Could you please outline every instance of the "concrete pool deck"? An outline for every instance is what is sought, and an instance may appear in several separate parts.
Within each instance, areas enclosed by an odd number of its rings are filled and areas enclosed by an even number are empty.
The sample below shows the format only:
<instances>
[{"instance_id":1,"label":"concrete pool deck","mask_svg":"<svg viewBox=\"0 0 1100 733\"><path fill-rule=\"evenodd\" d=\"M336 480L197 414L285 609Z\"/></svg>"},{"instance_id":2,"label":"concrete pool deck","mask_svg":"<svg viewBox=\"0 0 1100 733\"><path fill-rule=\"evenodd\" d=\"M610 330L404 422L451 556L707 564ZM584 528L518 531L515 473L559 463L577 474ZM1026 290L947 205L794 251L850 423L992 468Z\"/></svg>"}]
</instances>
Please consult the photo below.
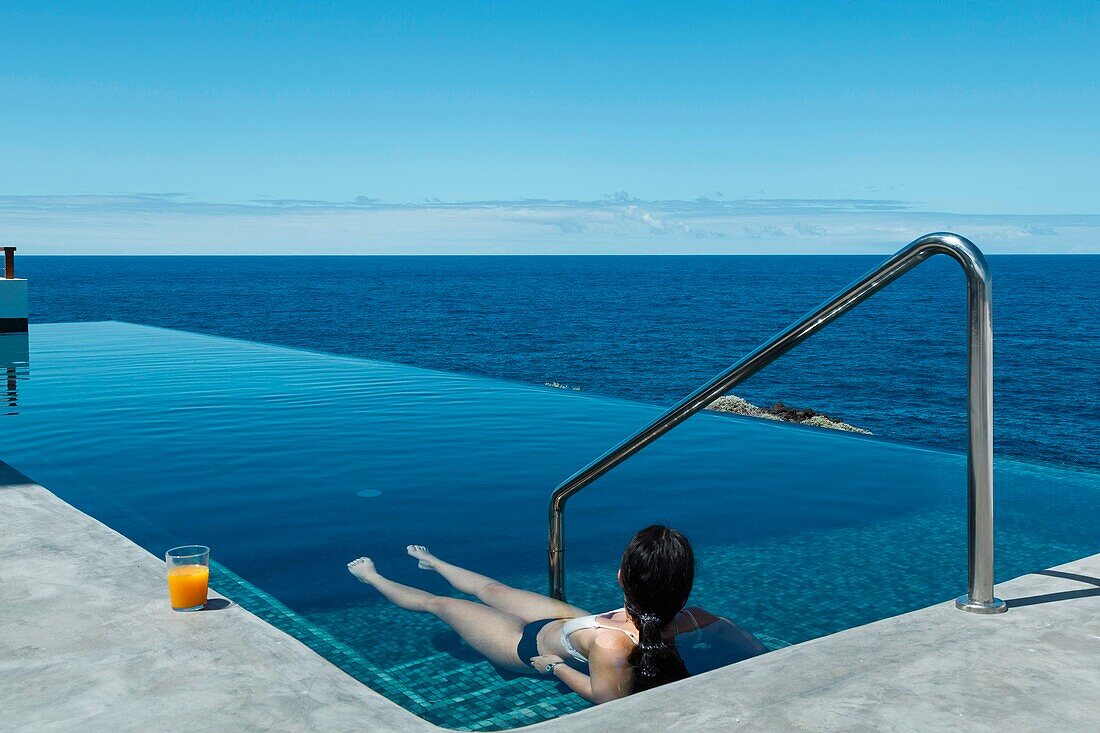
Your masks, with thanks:
<instances>
[{"instance_id":1,"label":"concrete pool deck","mask_svg":"<svg viewBox=\"0 0 1100 733\"><path fill-rule=\"evenodd\" d=\"M300 642L235 605L215 611L179 615L166 607L162 561L0 462L0 730L158 731L185 728L236 731L441 731L366 687ZM790 647L673 685L529 727L550 733L571 731L882 730L929 730L960 726L971 730L1024 731L1095 726L1100 687L1100 554L999 585L997 594L1010 603L1010 613L989 618L958 612L948 602ZM99 559L90 574L86 557L92 547Z\"/></svg>"}]
</instances>

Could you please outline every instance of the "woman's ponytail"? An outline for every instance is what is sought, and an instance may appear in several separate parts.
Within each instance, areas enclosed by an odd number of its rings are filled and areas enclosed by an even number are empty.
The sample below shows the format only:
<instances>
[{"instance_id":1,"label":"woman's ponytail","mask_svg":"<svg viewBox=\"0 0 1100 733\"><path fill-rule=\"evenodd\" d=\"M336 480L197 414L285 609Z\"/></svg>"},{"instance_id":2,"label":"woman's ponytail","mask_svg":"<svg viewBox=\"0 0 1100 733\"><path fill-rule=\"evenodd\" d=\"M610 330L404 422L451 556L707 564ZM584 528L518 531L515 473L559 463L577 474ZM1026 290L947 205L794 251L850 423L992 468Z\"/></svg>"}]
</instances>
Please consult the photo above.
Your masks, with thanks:
<instances>
[{"instance_id":1,"label":"woman's ponytail","mask_svg":"<svg viewBox=\"0 0 1100 733\"><path fill-rule=\"evenodd\" d=\"M688 672L673 640L663 637L663 630L673 622L677 614L685 605L693 583L694 573L694 556L686 537L675 530L657 525L645 528L636 535L624 552L619 578L624 591L627 613L639 630L638 645L627 659L634 670L633 693L688 677Z\"/></svg>"},{"instance_id":2,"label":"woman's ponytail","mask_svg":"<svg viewBox=\"0 0 1100 733\"><path fill-rule=\"evenodd\" d=\"M673 640L664 638L662 631L673 619L665 619L653 612L634 612L628 607L627 611L635 621L639 631L639 642L627 660L634 670L633 692L649 689L674 681L685 678L689 675Z\"/></svg>"}]
</instances>

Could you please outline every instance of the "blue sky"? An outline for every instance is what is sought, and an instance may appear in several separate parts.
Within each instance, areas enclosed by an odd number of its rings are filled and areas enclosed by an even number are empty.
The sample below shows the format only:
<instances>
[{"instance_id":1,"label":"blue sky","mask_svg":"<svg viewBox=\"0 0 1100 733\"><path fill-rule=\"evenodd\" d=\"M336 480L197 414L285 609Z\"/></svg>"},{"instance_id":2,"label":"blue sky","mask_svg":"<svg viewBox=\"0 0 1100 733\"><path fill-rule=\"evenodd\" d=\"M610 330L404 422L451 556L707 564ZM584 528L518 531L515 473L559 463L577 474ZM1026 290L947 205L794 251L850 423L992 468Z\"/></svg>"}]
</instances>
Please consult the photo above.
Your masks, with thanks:
<instances>
[{"instance_id":1,"label":"blue sky","mask_svg":"<svg viewBox=\"0 0 1100 733\"><path fill-rule=\"evenodd\" d=\"M927 230L956 229L992 251L1100 251L1100 54L1094 53L1100 3L451 3L165 4L116 2L78 4L2 3L0 15L0 240L40 253L285 252L886 252Z\"/></svg>"}]
</instances>

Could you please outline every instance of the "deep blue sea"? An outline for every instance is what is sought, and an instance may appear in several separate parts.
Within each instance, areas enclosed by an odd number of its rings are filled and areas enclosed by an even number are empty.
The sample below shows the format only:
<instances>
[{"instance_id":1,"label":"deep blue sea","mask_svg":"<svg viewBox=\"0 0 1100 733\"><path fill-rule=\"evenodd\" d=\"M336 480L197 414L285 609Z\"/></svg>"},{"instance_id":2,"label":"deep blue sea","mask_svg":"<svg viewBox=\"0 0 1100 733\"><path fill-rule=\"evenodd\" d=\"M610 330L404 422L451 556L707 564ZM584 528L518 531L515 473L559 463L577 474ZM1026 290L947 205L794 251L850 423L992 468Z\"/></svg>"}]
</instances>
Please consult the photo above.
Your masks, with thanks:
<instances>
[{"instance_id":1,"label":"deep blue sea","mask_svg":"<svg viewBox=\"0 0 1100 733\"><path fill-rule=\"evenodd\" d=\"M30 279L32 322L116 319L532 383L558 382L589 392L660 404L674 402L881 260L867 256L372 257L25 257L18 259L19 275ZM734 391L752 402L810 407L895 440L961 451L965 444L965 282L958 266L946 258L934 258ZM998 455L1100 468L1100 426L1096 419L1100 363L1100 288L1100 256L992 256L995 342L995 449Z\"/></svg>"}]
</instances>

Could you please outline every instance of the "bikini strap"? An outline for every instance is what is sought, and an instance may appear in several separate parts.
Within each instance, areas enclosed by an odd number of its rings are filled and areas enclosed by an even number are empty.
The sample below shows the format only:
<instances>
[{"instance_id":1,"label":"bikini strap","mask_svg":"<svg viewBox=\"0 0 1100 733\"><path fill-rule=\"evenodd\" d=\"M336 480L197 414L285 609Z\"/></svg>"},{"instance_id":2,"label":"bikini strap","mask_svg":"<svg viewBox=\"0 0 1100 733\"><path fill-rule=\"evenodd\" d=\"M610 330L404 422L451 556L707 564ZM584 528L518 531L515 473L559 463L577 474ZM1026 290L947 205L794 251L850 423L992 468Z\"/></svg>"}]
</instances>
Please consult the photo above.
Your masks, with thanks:
<instances>
[{"instance_id":1,"label":"bikini strap","mask_svg":"<svg viewBox=\"0 0 1100 733\"><path fill-rule=\"evenodd\" d=\"M690 620L694 628L693 643L699 644L702 639L702 629L694 615L685 607L682 611Z\"/></svg>"},{"instance_id":2,"label":"bikini strap","mask_svg":"<svg viewBox=\"0 0 1100 733\"><path fill-rule=\"evenodd\" d=\"M623 628L615 626L606 626L599 623L599 616L612 615L621 611L625 611L625 607L623 608L617 609L598 616L596 615L592 616L593 622L592 627L596 628L612 630L618 631L624 634L636 644L640 641L635 635Z\"/></svg>"},{"instance_id":3,"label":"bikini strap","mask_svg":"<svg viewBox=\"0 0 1100 733\"><path fill-rule=\"evenodd\" d=\"M686 614L693 626L696 632L701 631L701 628L693 614L685 607L682 611L682 613Z\"/></svg>"}]
</instances>

